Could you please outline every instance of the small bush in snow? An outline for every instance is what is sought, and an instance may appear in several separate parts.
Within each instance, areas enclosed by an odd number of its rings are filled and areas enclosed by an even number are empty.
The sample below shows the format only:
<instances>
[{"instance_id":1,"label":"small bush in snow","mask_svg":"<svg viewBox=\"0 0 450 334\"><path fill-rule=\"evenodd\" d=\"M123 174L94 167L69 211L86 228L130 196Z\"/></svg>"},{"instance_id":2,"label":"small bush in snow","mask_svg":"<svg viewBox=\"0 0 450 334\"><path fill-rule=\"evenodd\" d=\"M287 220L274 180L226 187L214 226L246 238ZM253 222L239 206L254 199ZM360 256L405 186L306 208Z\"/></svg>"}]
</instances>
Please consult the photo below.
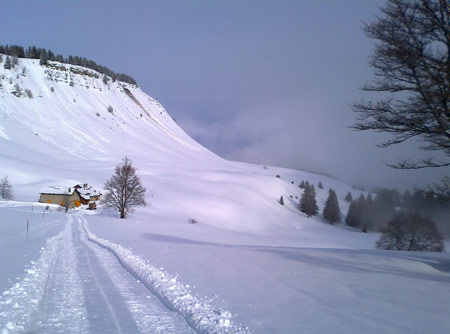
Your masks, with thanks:
<instances>
[{"instance_id":1,"label":"small bush in snow","mask_svg":"<svg viewBox=\"0 0 450 334\"><path fill-rule=\"evenodd\" d=\"M31 90L29 89L25 89L25 92L28 97L29 98L33 98L33 94Z\"/></svg>"},{"instance_id":2,"label":"small bush in snow","mask_svg":"<svg viewBox=\"0 0 450 334\"><path fill-rule=\"evenodd\" d=\"M98 117L100 117L100 113L97 112L96 115Z\"/></svg>"},{"instance_id":3,"label":"small bush in snow","mask_svg":"<svg viewBox=\"0 0 450 334\"><path fill-rule=\"evenodd\" d=\"M276 175L277 178L281 178L281 176L280 175Z\"/></svg>"},{"instance_id":4,"label":"small bush in snow","mask_svg":"<svg viewBox=\"0 0 450 334\"><path fill-rule=\"evenodd\" d=\"M279 200L279 204L282 205L284 205L284 200L282 195Z\"/></svg>"},{"instance_id":5,"label":"small bush in snow","mask_svg":"<svg viewBox=\"0 0 450 334\"><path fill-rule=\"evenodd\" d=\"M113 108L110 104L107 108L107 111L111 113L113 113L114 109Z\"/></svg>"},{"instance_id":6,"label":"small bush in snow","mask_svg":"<svg viewBox=\"0 0 450 334\"><path fill-rule=\"evenodd\" d=\"M188 223L191 224L196 224L199 222L195 219L192 219L192 218L188 220Z\"/></svg>"},{"instance_id":7,"label":"small bush in snow","mask_svg":"<svg viewBox=\"0 0 450 334\"><path fill-rule=\"evenodd\" d=\"M55 91L54 87L52 87L50 88L51 92L54 92Z\"/></svg>"},{"instance_id":8,"label":"small bush in snow","mask_svg":"<svg viewBox=\"0 0 450 334\"><path fill-rule=\"evenodd\" d=\"M21 97L22 93L22 90L19 84L17 82L14 86L14 90L11 93L17 97Z\"/></svg>"},{"instance_id":9,"label":"small bush in snow","mask_svg":"<svg viewBox=\"0 0 450 334\"><path fill-rule=\"evenodd\" d=\"M405 213L399 213L390 220L380 239L376 242L376 247L381 249L392 250L421 251L436 251L440 252L444 250L443 238L437 229L435 223L431 220L422 216L418 213L407 214Z\"/></svg>"}]
</instances>

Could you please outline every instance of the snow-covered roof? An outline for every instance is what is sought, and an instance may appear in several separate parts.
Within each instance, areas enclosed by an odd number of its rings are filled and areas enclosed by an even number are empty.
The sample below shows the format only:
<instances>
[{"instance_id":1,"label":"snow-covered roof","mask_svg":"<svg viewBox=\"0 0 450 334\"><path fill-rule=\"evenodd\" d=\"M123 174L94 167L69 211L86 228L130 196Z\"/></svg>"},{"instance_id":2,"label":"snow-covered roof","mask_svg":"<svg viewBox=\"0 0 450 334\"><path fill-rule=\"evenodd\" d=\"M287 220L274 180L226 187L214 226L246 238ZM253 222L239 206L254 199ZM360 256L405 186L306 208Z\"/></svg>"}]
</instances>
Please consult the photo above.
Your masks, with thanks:
<instances>
[{"instance_id":1,"label":"snow-covered roof","mask_svg":"<svg viewBox=\"0 0 450 334\"><path fill-rule=\"evenodd\" d=\"M65 195L72 195L76 188L70 187L50 186L48 187L40 188L42 189L38 192L41 194L46 194ZM70 193L69 191L70 188Z\"/></svg>"},{"instance_id":2,"label":"snow-covered roof","mask_svg":"<svg viewBox=\"0 0 450 334\"><path fill-rule=\"evenodd\" d=\"M91 187L88 189L83 189L85 188L77 189L77 190L80 194L80 195L89 197L91 196L95 196L99 195L99 191L98 193L97 190L95 190L91 189Z\"/></svg>"}]
</instances>

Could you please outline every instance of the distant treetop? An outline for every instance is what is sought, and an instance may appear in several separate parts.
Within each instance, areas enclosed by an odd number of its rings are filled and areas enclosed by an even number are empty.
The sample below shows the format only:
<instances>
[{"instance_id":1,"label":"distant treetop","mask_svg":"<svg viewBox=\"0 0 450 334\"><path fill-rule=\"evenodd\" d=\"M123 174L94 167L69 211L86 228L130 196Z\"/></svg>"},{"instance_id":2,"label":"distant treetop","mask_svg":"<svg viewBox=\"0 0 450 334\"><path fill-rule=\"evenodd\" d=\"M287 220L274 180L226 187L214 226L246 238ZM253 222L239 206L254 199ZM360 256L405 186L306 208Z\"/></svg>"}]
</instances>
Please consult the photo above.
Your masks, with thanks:
<instances>
[{"instance_id":1,"label":"distant treetop","mask_svg":"<svg viewBox=\"0 0 450 334\"><path fill-rule=\"evenodd\" d=\"M63 63L81 66L92 69L96 71L112 78L112 79L136 85L138 84L131 76L121 73L116 73L105 66L99 65L93 61L82 57L69 55L69 57L65 58L60 54L55 55L53 51L42 48L37 48L34 46L26 48L18 45L0 45L0 54L3 54L19 58L42 59L43 57L47 61L57 61Z\"/></svg>"}]
</instances>

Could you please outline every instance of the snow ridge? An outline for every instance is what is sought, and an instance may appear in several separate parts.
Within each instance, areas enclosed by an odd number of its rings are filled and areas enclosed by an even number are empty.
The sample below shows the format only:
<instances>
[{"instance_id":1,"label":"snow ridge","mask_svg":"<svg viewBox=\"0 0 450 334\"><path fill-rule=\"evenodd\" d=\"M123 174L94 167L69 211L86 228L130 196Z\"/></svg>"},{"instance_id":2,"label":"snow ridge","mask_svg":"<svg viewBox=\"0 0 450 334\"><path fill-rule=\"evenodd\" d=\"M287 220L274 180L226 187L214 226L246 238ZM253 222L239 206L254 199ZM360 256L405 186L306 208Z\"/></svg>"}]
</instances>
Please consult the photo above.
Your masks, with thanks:
<instances>
[{"instance_id":1,"label":"snow ridge","mask_svg":"<svg viewBox=\"0 0 450 334\"><path fill-rule=\"evenodd\" d=\"M166 306L180 314L195 331L200 334L223 334L227 333L242 334L248 334L251 332L247 328L233 324L231 312L224 310L215 308L200 298L193 296L188 286L185 285L178 281L176 276L171 275L161 268L157 268L146 261L139 256L134 254L131 250L122 246L96 236L90 232L85 219L81 217L83 221L83 226L90 240L107 249L115 255L123 267L138 279L162 301Z\"/></svg>"}]
</instances>

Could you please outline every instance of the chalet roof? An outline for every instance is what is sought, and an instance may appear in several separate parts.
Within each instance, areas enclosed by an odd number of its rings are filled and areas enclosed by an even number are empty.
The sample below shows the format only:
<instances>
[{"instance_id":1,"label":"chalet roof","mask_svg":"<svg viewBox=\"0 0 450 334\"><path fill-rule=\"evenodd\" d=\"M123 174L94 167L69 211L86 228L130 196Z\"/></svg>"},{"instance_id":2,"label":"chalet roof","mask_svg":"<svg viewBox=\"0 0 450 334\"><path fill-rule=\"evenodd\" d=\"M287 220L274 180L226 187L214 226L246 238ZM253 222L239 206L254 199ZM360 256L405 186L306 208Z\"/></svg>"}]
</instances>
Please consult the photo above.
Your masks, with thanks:
<instances>
[{"instance_id":1,"label":"chalet roof","mask_svg":"<svg viewBox=\"0 0 450 334\"><path fill-rule=\"evenodd\" d=\"M82 189L77 189L77 191L80 196L81 197L86 200L90 200L90 196L92 196L88 193L84 193L81 191L80 190Z\"/></svg>"},{"instance_id":2,"label":"chalet roof","mask_svg":"<svg viewBox=\"0 0 450 334\"><path fill-rule=\"evenodd\" d=\"M42 194L65 195L72 195L76 188L70 187L50 186L49 187L45 187L40 189L39 193Z\"/></svg>"}]
</instances>

